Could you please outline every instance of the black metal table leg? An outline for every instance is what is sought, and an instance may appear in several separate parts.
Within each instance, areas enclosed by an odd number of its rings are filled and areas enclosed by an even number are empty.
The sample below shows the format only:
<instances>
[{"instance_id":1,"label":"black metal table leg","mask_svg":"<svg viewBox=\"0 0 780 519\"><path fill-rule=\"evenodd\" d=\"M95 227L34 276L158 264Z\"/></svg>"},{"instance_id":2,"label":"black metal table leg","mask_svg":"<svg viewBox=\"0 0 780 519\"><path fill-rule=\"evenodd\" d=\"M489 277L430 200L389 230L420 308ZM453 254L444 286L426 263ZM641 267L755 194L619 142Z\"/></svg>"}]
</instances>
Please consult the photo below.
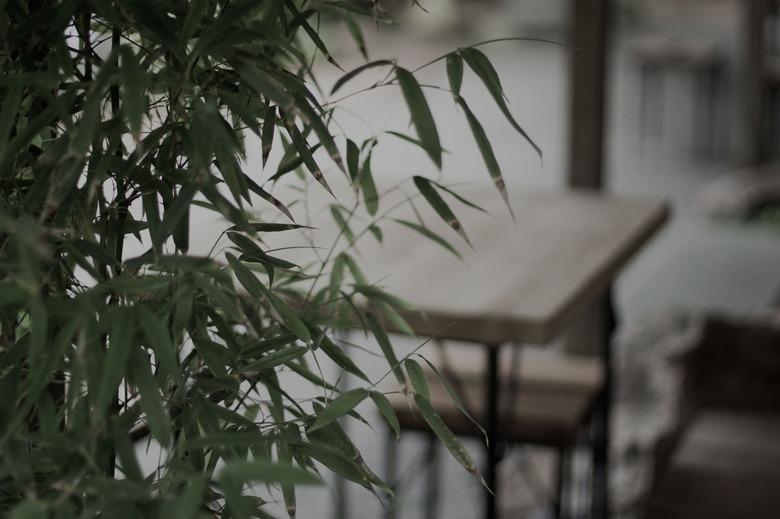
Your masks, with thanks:
<instances>
[{"instance_id":1,"label":"black metal table leg","mask_svg":"<svg viewBox=\"0 0 780 519\"><path fill-rule=\"evenodd\" d=\"M600 304L599 312L602 321L601 326L601 338L600 353L605 367L604 386L595 404L591 422L592 430L593 454L591 508L591 519L605 519L609 517L609 476L608 472L609 464L609 440L610 408L612 392L612 333L616 325L611 289L607 289Z\"/></svg>"},{"instance_id":2,"label":"black metal table leg","mask_svg":"<svg viewBox=\"0 0 780 519\"><path fill-rule=\"evenodd\" d=\"M499 382L498 378L498 357L499 349L498 345L487 345L487 360L486 401L487 405L486 430L488 441L486 451L487 455L485 477L489 491L486 491L486 498L485 519L497 519L497 506L498 488L497 479L499 414L498 391Z\"/></svg>"}]
</instances>

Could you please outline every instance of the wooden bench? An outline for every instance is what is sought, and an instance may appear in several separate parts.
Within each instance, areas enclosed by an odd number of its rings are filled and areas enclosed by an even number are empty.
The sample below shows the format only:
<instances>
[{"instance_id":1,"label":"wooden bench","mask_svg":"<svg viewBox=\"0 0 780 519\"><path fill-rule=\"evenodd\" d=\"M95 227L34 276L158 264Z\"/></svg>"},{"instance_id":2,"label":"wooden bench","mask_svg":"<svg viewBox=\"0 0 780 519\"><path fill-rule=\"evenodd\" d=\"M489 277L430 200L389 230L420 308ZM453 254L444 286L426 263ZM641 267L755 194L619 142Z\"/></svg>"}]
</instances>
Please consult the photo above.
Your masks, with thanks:
<instances>
[{"instance_id":1,"label":"wooden bench","mask_svg":"<svg viewBox=\"0 0 780 519\"><path fill-rule=\"evenodd\" d=\"M546 352L524 349L516 363L503 364L499 369L499 439L513 443L530 443L562 448L572 445L588 415L599 389L603 386L604 369L599 359L589 356ZM436 362L437 366L465 408L484 428L486 413L484 374L487 367L469 356L448 354L446 362ZM445 422L456 434L467 436L481 436L481 432L459 409L434 372L426 365L422 365L431 391L431 402ZM428 426L402 393L388 395L402 428L428 431Z\"/></svg>"}]
</instances>

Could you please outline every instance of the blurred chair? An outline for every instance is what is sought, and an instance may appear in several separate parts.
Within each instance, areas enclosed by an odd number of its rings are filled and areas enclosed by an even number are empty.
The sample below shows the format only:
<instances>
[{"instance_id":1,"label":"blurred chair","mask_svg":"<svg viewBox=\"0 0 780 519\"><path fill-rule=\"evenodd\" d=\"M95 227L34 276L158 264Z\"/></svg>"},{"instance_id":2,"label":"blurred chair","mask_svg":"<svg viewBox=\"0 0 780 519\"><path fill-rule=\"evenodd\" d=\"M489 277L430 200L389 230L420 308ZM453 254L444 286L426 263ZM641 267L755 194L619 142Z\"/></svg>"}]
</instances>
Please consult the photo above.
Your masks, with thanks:
<instances>
[{"instance_id":1,"label":"blurred chair","mask_svg":"<svg viewBox=\"0 0 780 519\"><path fill-rule=\"evenodd\" d=\"M659 464L655 487L647 512L647 518L707 517L711 519L725 519L747 517L780 517L780 447L777 440L780 435L780 313L774 309L775 314L758 318L741 318L714 316L708 317L702 344L686 356L688 388L684 399L689 403L684 432L677 437L674 448L667 449L665 459Z\"/></svg>"},{"instance_id":2,"label":"blurred chair","mask_svg":"<svg viewBox=\"0 0 780 519\"><path fill-rule=\"evenodd\" d=\"M558 465L552 506L556 517L566 517L566 500L567 476L572 451L584 440L587 445L587 425L591 410L604 381L603 363L593 356L566 354L553 351L541 351L514 346L511 352L511 362L500 365L499 400L499 437L505 450L507 444L533 444L555 448L558 453ZM456 396L472 417L482 424L486 415L484 376L487 370L481 361L466 352L440 347L439 358L435 363ZM484 439L481 430L462 413L432 369L426 365L423 369L430 389L432 405L450 429L456 434ZM390 400L402 428L430 433L429 427L401 393L390 395ZM438 468L435 462L438 441L432 438L428 450L427 518L436 517L438 485ZM388 443L388 461L395 458L396 442L392 437ZM393 481L396 474L388 474L388 480ZM390 511L387 517L395 517L394 512Z\"/></svg>"}]
</instances>

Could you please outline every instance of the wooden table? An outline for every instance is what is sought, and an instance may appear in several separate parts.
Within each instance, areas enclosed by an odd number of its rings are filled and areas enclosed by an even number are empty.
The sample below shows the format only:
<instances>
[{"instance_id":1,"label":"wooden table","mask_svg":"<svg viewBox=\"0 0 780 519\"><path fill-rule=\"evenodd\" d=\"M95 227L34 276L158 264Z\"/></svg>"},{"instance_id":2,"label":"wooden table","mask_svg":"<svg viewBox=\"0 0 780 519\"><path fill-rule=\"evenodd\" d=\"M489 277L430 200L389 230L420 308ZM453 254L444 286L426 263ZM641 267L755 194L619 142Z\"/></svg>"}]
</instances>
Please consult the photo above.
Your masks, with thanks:
<instances>
[{"instance_id":1,"label":"wooden table","mask_svg":"<svg viewBox=\"0 0 780 519\"><path fill-rule=\"evenodd\" d=\"M474 247L469 249L419 198L415 203L427 225L450 240L463 254L462 261L432 241L426 240L404 226L389 221L382 225L384 239L382 245L370 239L359 244L360 261L369 281L414 304L423 314L409 313L405 315L417 335L446 340L457 340L486 345L488 367L486 376L487 430L488 435L486 481L496 491L496 452L498 424L498 349L505 343L546 343L558 337L570 324L601 300L604 319L611 320L610 285L626 264L664 223L669 212L664 200L600 194L595 192L518 192L511 195L510 201L515 214L513 223L494 188L458 188L467 199L490 209L494 216L452 204ZM606 516L609 374L609 337L606 333L600 350L605 361L606 385L596 417L599 441L593 449L598 478L594 478L594 517ZM495 518L496 495L487 493L486 517ZM408 206L389 215L394 218L416 219ZM327 229L333 225L323 224L318 232L323 246L328 246ZM389 197L384 197L380 213L390 205Z\"/></svg>"},{"instance_id":2,"label":"wooden table","mask_svg":"<svg viewBox=\"0 0 780 519\"><path fill-rule=\"evenodd\" d=\"M668 217L668 206L663 200L598 194L594 192L524 192L512 195L511 202L516 218L515 224L508 216L494 217L465 208L457 213L475 248L464 250L462 261L436 244L414 235L410 231L385 225L385 244L359 248L371 280L378 280L388 291L413 303L424 315L409 312L406 316L415 332L421 336L472 342L487 346L487 431L488 435L486 481L496 491L498 348L505 343L546 343L556 338L581 314L601 301L602 316L609 321L612 317L609 289L619 272L663 224ZM595 419L598 439L594 448L594 494L592 499L595 517L607 515L607 471L609 375L609 334L605 333L601 354L606 363L606 387ZM494 192L482 189L460 190L469 199L498 211L502 209ZM495 517L496 496L487 493L486 517ZM426 222L436 222L436 215L426 214ZM437 224L436 231L446 234L448 229Z\"/></svg>"}]
</instances>

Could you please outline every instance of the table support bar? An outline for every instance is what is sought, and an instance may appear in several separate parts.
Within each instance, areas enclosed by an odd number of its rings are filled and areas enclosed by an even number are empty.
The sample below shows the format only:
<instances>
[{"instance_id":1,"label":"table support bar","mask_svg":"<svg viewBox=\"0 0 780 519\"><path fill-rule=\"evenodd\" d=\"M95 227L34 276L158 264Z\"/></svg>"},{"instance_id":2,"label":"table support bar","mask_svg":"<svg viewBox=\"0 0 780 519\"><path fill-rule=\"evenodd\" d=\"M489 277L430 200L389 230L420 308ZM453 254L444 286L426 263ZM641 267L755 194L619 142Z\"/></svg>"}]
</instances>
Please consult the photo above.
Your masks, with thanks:
<instances>
[{"instance_id":1,"label":"table support bar","mask_svg":"<svg viewBox=\"0 0 780 519\"><path fill-rule=\"evenodd\" d=\"M499 410L498 393L499 384L498 367L499 345L486 345L487 359L487 369L486 392L487 412L486 431L487 435L486 462L485 478L489 491L486 491L486 498L485 519L496 519L497 513L498 486L497 481Z\"/></svg>"}]
</instances>

